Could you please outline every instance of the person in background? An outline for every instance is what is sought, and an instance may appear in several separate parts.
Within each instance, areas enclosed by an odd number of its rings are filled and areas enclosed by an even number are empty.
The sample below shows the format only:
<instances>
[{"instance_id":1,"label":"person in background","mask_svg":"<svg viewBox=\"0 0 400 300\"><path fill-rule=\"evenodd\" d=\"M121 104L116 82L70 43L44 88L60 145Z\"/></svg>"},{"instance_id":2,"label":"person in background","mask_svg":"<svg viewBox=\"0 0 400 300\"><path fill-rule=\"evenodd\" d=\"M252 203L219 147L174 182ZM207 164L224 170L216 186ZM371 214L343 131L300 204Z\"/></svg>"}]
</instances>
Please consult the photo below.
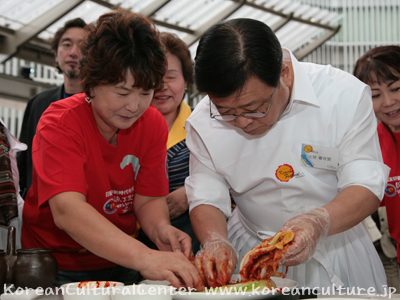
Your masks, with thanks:
<instances>
[{"instance_id":1,"label":"person in background","mask_svg":"<svg viewBox=\"0 0 400 300\"><path fill-rule=\"evenodd\" d=\"M261 243L262 239L273 236L280 231L293 230L296 236L279 264L289 267L287 277L298 282L298 288L323 289L335 287L370 289L377 293L385 293L386 278L381 261L361 221L377 209L383 196L389 169L382 161L369 87L350 74L330 66L299 62L288 49L282 48L275 34L265 23L250 19L233 19L216 24L206 31L200 40L195 59L195 81L198 91L208 94L196 107L186 122L187 144L191 152L190 175L184 183L189 203L192 226L203 247L196 256L195 265L201 270L208 285L227 282L235 270L236 261L240 262L246 253ZM237 205L232 214L230 193ZM279 268L284 273L286 268Z\"/></svg>"},{"instance_id":2,"label":"person in background","mask_svg":"<svg viewBox=\"0 0 400 300\"><path fill-rule=\"evenodd\" d=\"M190 116L192 110L187 103L183 101L188 85L193 85L193 62L187 45L174 34L163 32L161 36L162 41L166 48L167 54L168 67L163 79L164 84L162 89L156 93L151 103L151 105L159 110L167 122L169 132L167 145L167 149L168 158L167 163L169 178L169 193L166 197L172 225L186 233L192 238L192 248L193 254L197 252L200 245L192 229L189 215L187 198L184 187L185 178L189 175L189 157L190 153L186 145L186 132L184 127L186 119Z\"/></svg>"},{"instance_id":3,"label":"person in background","mask_svg":"<svg viewBox=\"0 0 400 300\"><path fill-rule=\"evenodd\" d=\"M128 284L138 283L139 273L150 280L169 280L175 287L186 286L204 289L200 276L188 259L191 252L191 240L189 236L171 225L165 197L168 193L168 180L165 162L168 130L165 120L155 108L149 107L155 93L161 86L167 63L162 43L155 25L146 17L121 9L100 16L96 24L86 26L87 33L81 43L82 58L80 75L84 92L51 104L40 119L33 143L33 184L26 197L23 214L22 243L23 248L47 248L52 250L58 262L58 271L55 286L70 282L93 280L119 281ZM137 233L137 221L145 232L161 251L150 249L134 238Z\"/></svg>"},{"instance_id":4,"label":"person in background","mask_svg":"<svg viewBox=\"0 0 400 300\"><path fill-rule=\"evenodd\" d=\"M391 169L382 205L386 206L387 219L390 236L384 231L378 245L378 252L384 264L388 281L388 285L396 288L400 292L399 279L400 247L400 224L398 216L400 209L400 96L400 46L389 45L373 48L367 52L357 60L353 73L357 78L370 86L372 93L372 102L376 118L381 121L377 127L380 144L384 163L390 167ZM380 221L385 219L384 211L380 207L377 213L380 216L375 218L379 227L383 229L386 227ZM392 239L397 246L397 255L394 256L390 254L391 243Z\"/></svg>"},{"instance_id":5,"label":"person in background","mask_svg":"<svg viewBox=\"0 0 400 300\"><path fill-rule=\"evenodd\" d=\"M17 156L18 167L20 175L20 184L21 194L24 199L32 183L32 143L40 117L50 104L58 100L63 99L72 95L83 91L79 77L78 61L81 56L79 45L84 35L84 28L86 24L81 18L76 18L68 21L56 32L51 42L51 47L54 53L57 70L64 75L64 81L63 85L42 92L29 99L27 106L25 110L19 140L23 143L27 144L28 150L23 152L19 152Z\"/></svg>"}]
</instances>

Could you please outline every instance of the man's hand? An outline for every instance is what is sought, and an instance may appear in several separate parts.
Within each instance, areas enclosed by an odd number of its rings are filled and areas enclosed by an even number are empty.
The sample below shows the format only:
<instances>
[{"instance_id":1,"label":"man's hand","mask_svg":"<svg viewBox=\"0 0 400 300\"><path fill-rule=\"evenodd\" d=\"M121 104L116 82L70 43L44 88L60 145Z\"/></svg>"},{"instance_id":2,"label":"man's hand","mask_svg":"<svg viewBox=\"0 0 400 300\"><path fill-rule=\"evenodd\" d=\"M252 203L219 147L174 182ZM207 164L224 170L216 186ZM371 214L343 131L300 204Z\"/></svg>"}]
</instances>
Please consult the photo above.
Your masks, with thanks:
<instances>
[{"instance_id":1,"label":"man's hand","mask_svg":"<svg viewBox=\"0 0 400 300\"><path fill-rule=\"evenodd\" d=\"M210 237L203 247L196 255L194 263L204 283L209 287L213 288L225 285L229 282L237 264L237 256L235 250L227 239L216 233L209 233Z\"/></svg>"},{"instance_id":2,"label":"man's hand","mask_svg":"<svg viewBox=\"0 0 400 300\"><path fill-rule=\"evenodd\" d=\"M323 241L328 234L330 227L330 219L328 211L325 208L321 207L302 214L298 215L287 221L282 228L281 231L292 230L296 233L292 243L288 248L281 262L282 265L287 266L294 266L309 261L312 257L317 247L318 243Z\"/></svg>"}]
</instances>

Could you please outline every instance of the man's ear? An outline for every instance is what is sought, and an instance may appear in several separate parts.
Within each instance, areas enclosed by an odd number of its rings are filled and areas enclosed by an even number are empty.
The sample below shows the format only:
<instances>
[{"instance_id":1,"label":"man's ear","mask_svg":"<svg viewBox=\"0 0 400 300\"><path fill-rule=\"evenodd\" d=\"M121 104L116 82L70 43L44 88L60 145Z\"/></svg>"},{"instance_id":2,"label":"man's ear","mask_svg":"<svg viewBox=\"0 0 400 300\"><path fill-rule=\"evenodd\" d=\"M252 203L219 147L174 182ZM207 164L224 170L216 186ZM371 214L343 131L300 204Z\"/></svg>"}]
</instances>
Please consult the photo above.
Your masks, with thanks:
<instances>
[{"instance_id":1,"label":"man's ear","mask_svg":"<svg viewBox=\"0 0 400 300\"><path fill-rule=\"evenodd\" d=\"M56 63L58 63L57 52L56 50L53 50L55 58Z\"/></svg>"},{"instance_id":2,"label":"man's ear","mask_svg":"<svg viewBox=\"0 0 400 300\"><path fill-rule=\"evenodd\" d=\"M282 64L281 74L281 78L286 86L290 86L292 81L292 76L291 74L289 65L284 62Z\"/></svg>"}]
</instances>

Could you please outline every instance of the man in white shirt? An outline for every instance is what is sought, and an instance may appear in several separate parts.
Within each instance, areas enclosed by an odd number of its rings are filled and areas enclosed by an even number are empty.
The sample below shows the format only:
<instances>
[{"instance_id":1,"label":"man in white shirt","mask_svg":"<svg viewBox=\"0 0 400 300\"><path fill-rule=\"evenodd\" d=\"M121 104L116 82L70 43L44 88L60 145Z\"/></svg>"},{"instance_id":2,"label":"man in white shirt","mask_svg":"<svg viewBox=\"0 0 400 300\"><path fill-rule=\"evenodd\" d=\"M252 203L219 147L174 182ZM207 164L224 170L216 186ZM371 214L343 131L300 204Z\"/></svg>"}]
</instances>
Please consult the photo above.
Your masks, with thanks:
<instances>
[{"instance_id":1,"label":"man in white shirt","mask_svg":"<svg viewBox=\"0 0 400 300\"><path fill-rule=\"evenodd\" d=\"M236 261L238 254L239 261L250 250L280 230L295 230L294 242L281 262L282 266L290 266L288 277L298 282L300 287L325 290L333 285L348 288L374 289L375 293L384 293L385 275L381 262L364 227L359 223L379 207L390 169L383 164L376 129L376 125L369 88L351 75L332 67L299 62L288 49L282 49L277 38L268 26L261 22L249 19L235 19L212 26L200 40L195 60L195 80L198 90L209 94L197 106L186 124L188 146L191 152L190 173L185 185L190 207L191 222L197 236L204 248L196 257L196 264L204 275L203 279L210 287L215 283L216 274L225 282L233 272L238 273ZM231 215L230 194L238 206Z\"/></svg>"}]
</instances>

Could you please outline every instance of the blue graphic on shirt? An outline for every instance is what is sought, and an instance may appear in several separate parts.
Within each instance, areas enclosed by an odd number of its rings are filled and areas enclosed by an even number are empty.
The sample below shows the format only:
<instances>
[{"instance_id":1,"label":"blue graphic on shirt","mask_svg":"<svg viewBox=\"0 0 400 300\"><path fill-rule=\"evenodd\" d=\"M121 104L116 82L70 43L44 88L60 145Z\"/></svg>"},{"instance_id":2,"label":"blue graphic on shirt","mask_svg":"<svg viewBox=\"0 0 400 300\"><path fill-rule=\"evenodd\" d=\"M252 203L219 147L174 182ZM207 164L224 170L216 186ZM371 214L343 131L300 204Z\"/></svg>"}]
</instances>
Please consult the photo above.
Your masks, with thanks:
<instances>
[{"instance_id":1,"label":"blue graphic on shirt","mask_svg":"<svg viewBox=\"0 0 400 300\"><path fill-rule=\"evenodd\" d=\"M140 168L139 159L133 155L126 155L123 159L120 165L120 168L123 169L130 164L131 164L134 172L135 172L135 176L134 178L136 181Z\"/></svg>"},{"instance_id":2,"label":"blue graphic on shirt","mask_svg":"<svg viewBox=\"0 0 400 300\"><path fill-rule=\"evenodd\" d=\"M117 211L116 206L116 205L113 199L109 199L104 205L103 209L105 213L110 214L112 214Z\"/></svg>"}]
</instances>

